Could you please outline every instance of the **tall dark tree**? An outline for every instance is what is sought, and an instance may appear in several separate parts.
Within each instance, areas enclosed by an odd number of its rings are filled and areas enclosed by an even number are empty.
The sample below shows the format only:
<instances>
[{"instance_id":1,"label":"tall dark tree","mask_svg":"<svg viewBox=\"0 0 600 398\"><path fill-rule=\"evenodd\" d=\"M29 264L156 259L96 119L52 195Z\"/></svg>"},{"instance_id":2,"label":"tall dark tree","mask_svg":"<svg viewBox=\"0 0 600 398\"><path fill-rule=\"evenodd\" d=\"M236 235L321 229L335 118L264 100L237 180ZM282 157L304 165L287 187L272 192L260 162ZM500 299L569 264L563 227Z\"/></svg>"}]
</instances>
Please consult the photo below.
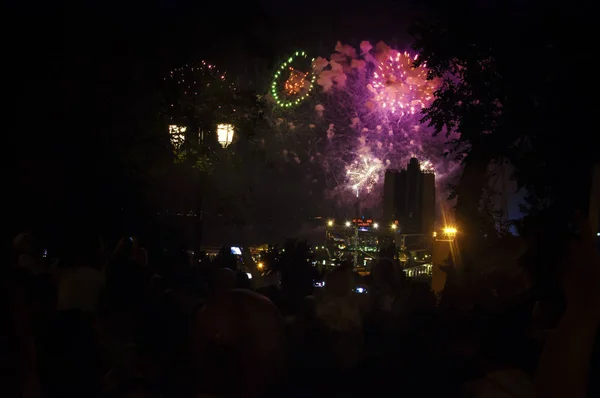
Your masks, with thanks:
<instances>
[{"instance_id":1,"label":"tall dark tree","mask_svg":"<svg viewBox=\"0 0 600 398\"><path fill-rule=\"evenodd\" d=\"M532 205L536 210L552 204L574 209L587 170L593 156L589 143L589 121L583 121L589 75L583 73L585 53L579 52L589 27L581 13L574 15L572 10L549 11L542 8L508 6L484 7L480 4L471 4L469 8L440 8L440 12L414 24L412 30L415 40L414 47L421 55L417 64L427 63L432 77L444 78L432 105L424 112L424 120L432 124L439 135L453 129L460 133L457 156L463 161L464 171L456 189L457 198L456 215L459 224L467 239L463 241L465 249L492 231L492 223L482 215L480 209L482 194L488 183L487 169L492 161L509 161L515 166L518 185L528 190ZM556 26L569 26L568 30L560 30ZM574 53L582 58L575 60Z\"/></svg>"},{"instance_id":2,"label":"tall dark tree","mask_svg":"<svg viewBox=\"0 0 600 398\"><path fill-rule=\"evenodd\" d=\"M235 177L242 175L243 166L239 152L243 151L245 143L250 139L262 116L261 104L252 90L240 89L234 80L224 71L207 61L197 60L170 71L164 76L163 95L163 122L165 133L169 125L179 126L185 128L185 132L174 145L175 165L173 172L181 177L179 184L186 187L180 206L186 207L183 211L194 216L196 221L194 243L200 245L203 215L210 206L209 212L227 217L230 222L240 224L245 222L243 190L232 192L231 188L243 186ZM217 131L220 124L231 126L234 132L233 144L225 150L218 142Z\"/></svg>"}]
</instances>

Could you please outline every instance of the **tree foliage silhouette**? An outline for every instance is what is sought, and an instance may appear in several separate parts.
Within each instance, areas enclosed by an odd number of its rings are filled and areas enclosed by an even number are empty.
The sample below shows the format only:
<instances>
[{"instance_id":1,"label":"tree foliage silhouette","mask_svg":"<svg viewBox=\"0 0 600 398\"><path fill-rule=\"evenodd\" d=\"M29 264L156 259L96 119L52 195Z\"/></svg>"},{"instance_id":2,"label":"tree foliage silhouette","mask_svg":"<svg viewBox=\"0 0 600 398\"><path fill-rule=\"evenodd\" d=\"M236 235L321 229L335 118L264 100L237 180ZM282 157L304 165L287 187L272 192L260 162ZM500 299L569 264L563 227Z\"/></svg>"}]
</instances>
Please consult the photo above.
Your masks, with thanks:
<instances>
[{"instance_id":1,"label":"tree foliage silhouette","mask_svg":"<svg viewBox=\"0 0 600 398\"><path fill-rule=\"evenodd\" d=\"M454 130L460 133L455 154L464 163L464 172L456 188L457 201L456 212L457 221L467 236L480 236L493 230L489 220L482 220L480 209L482 194L488 183L488 167L491 162L510 161L515 167L514 177L520 187L525 187L529 191L531 208L542 208L551 203L573 204L573 194L567 194L570 189L577 191L582 180L574 177L586 168L593 154L588 146L582 145L589 138L580 117L583 111L581 89L587 85L585 75L577 72L574 64L570 64L564 55L572 51L571 47L586 37L584 17L569 13L547 12L542 8L518 9L512 5L492 8L472 7L467 14L464 8L441 8L439 14L413 24L414 47L421 55L416 64L427 64L431 77L443 78L443 82L432 105L424 111L424 121L435 127L436 135ZM557 24L565 25L568 20L573 28L568 31L556 30Z\"/></svg>"}]
</instances>

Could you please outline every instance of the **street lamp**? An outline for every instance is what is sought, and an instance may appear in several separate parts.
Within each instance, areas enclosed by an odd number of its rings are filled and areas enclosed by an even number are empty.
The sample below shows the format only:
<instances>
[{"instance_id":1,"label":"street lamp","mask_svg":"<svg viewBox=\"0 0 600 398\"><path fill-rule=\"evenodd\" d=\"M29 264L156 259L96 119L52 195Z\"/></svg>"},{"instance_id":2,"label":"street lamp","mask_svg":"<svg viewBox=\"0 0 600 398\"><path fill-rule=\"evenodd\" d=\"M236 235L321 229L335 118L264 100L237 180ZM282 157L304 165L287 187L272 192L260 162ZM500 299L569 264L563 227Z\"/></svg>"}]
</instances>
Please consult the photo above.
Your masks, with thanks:
<instances>
[{"instance_id":1,"label":"street lamp","mask_svg":"<svg viewBox=\"0 0 600 398\"><path fill-rule=\"evenodd\" d=\"M234 130L233 125L229 124L217 124L217 139L220 144L225 148L230 145L233 139L234 134Z\"/></svg>"},{"instance_id":2,"label":"street lamp","mask_svg":"<svg viewBox=\"0 0 600 398\"><path fill-rule=\"evenodd\" d=\"M457 229L454 227L445 227L443 231L445 235L453 236L457 234Z\"/></svg>"},{"instance_id":3,"label":"street lamp","mask_svg":"<svg viewBox=\"0 0 600 398\"><path fill-rule=\"evenodd\" d=\"M183 143L185 139L185 133L187 129L187 127L185 126L171 125L168 126L169 130L169 133L170 141L173 146L177 151L179 148Z\"/></svg>"},{"instance_id":4,"label":"street lamp","mask_svg":"<svg viewBox=\"0 0 600 398\"><path fill-rule=\"evenodd\" d=\"M328 227L333 227L334 223L334 221L329 219L327 223ZM326 231L325 238L325 242L328 243L329 232L326 228L325 233Z\"/></svg>"},{"instance_id":5,"label":"street lamp","mask_svg":"<svg viewBox=\"0 0 600 398\"><path fill-rule=\"evenodd\" d=\"M397 225L396 224L392 224L391 226L392 230L396 230L397 229Z\"/></svg>"},{"instance_id":6,"label":"street lamp","mask_svg":"<svg viewBox=\"0 0 600 398\"><path fill-rule=\"evenodd\" d=\"M376 230L377 229L379 225L377 224L379 223L374 223L373 226Z\"/></svg>"},{"instance_id":7,"label":"street lamp","mask_svg":"<svg viewBox=\"0 0 600 398\"><path fill-rule=\"evenodd\" d=\"M350 221L346 221L345 225L346 227L350 227L351 225Z\"/></svg>"}]
</instances>

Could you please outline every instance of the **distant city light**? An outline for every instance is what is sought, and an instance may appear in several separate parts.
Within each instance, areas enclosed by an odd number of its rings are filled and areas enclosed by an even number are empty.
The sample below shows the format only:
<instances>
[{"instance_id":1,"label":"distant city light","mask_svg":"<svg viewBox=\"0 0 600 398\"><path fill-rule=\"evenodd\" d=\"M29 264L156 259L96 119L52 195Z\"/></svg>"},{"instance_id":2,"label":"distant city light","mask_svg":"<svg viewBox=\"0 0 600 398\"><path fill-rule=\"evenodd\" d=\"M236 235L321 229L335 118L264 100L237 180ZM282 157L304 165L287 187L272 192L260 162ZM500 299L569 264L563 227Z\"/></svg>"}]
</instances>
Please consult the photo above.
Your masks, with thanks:
<instances>
[{"instance_id":1,"label":"distant city light","mask_svg":"<svg viewBox=\"0 0 600 398\"><path fill-rule=\"evenodd\" d=\"M264 268L264 264L261 262L260 261L257 265L257 267L260 271L261 270Z\"/></svg>"},{"instance_id":2,"label":"distant city light","mask_svg":"<svg viewBox=\"0 0 600 398\"><path fill-rule=\"evenodd\" d=\"M217 124L217 139L220 144L225 148L230 145L233 139L234 133L234 129L233 125L229 124Z\"/></svg>"},{"instance_id":3,"label":"distant city light","mask_svg":"<svg viewBox=\"0 0 600 398\"><path fill-rule=\"evenodd\" d=\"M397 225L396 224L392 224L391 227L393 230L397 229Z\"/></svg>"},{"instance_id":4,"label":"distant city light","mask_svg":"<svg viewBox=\"0 0 600 398\"><path fill-rule=\"evenodd\" d=\"M327 224L328 224L329 227L332 227L334 225L334 221L333 220L329 220Z\"/></svg>"},{"instance_id":5,"label":"distant city light","mask_svg":"<svg viewBox=\"0 0 600 398\"><path fill-rule=\"evenodd\" d=\"M351 223L348 221L346 221L345 225L347 226L345 227L350 227Z\"/></svg>"},{"instance_id":6,"label":"distant city light","mask_svg":"<svg viewBox=\"0 0 600 398\"><path fill-rule=\"evenodd\" d=\"M376 230L378 227L378 223L374 223L373 226Z\"/></svg>"},{"instance_id":7,"label":"distant city light","mask_svg":"<svg viewBox=\"0 0 600 398\"><path fill-rule=\"evenodd\" d=\"M600 237L600 232L597 232L596 236Z\"/></svg>"}]
</instances>

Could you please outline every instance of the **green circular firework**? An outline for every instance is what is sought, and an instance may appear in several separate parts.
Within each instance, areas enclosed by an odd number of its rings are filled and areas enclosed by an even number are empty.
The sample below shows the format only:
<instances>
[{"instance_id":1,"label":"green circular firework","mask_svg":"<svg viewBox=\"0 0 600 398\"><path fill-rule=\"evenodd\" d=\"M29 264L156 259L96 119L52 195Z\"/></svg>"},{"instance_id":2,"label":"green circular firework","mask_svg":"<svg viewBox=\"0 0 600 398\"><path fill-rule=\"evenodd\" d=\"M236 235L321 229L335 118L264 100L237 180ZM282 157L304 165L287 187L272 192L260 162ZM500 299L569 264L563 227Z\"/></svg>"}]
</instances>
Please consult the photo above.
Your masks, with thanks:
<instances>
[{"instance_id":1,"label":"green circular firework","mask_svg":"<svg viewBox=\"0 0 600 398\"><path fill-rule=\"evenodd\" d=\"M303 51L297 51L278 67L273 79L271 87L271 93L277 105L284 108L296 106L305 99L306 99L313 88L315 76L312 70L312 63L314 59L309 59L307 54Z\"/></svg>"}]
</instances>

